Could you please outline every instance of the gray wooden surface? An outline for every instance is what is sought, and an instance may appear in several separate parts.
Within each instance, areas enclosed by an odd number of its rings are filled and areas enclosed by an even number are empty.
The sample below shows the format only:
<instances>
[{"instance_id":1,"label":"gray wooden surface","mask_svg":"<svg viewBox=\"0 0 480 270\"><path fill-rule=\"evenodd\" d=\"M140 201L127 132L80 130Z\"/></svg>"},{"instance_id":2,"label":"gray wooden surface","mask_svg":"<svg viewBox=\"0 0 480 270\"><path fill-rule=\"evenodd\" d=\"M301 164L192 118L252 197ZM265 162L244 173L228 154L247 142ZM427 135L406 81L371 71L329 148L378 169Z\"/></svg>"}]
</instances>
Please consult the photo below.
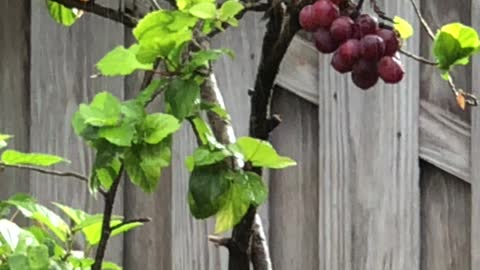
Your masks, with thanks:
<instances>
[{"instance_id":1,"label":"gray wooden surface","mask_svg":"<svg viewBox=\"0 0 480 270\"><path fill-rule=\"evenodd\" d=\"M396 86L380 84L375 89L365 92L354 87L349 77L336 74L329 66L329 57L318 54L310 42L296 37L281 68L277 83L284 88L275 92L272 109L283 116L283 124L273 133L272 140L281 154L292 156L300 165L283 171L271 171L266 177L271 193L268 204L261 211L266 227L275 269L366 270L435 270L439 269L472 270L480 268L480 193L478 161L480 157L480 124L479 109L473 109L470 128L470 113L459 110L447 86L433 70L402 57L408 73L404 82ZM131 42L130 30L88 14L68 30L54 23L45 11L43 1L5 1L0 18L0 131L16 135L13 146L21 150L39 151L62 155L71 160L73 164L58 166L88 174L93 156L76 137L70 126L70 118L80 102L89 102L96 92L106 89L119 97L132 97L139 89L140 73L126 78L106 78L90 79L96 61L116 45ZM154 194L145 195L128 183L122 186L115 211L130 218L149 216L154 222L111 242L109 257L129 270L177 269L226 270L227 252L209 245L206 237L213 232L213 221L198 221L191 218L186 201L188 174L184 167L184 158L194 149L195 141L187 126L174 138L173 167L164 170L159 188ZM215 70L238 137L248 133L249 98L246 90L253 86L264 25L259 15L248 14L237 29L230 29L215 40L214 47L229 47L236 52L236 60L224 58L216 65ZM8 169L0 175L0 200L18 191L30 192L44 202L55 200L93 212L101 211L102 202L90 199L85 185L71 181ZM441 0L436 2L422 0L422 9L435 26L458 19L480 30L480 4L476 1ZM408 1L379 1L389 14L398 14L413 23L417 35L407 43L408 50L429 56L428 40L421 30ZM472 67L467 67L454 75L461 88L478 90L479 58ZM127 4L141 5L143 0L129 0ZM103 4L115 6L114 1L103 0ZM419 157L435 166L423 162L419 170ZM151 109L162 109L160 102Z\"/></svg>"}]
</instances>

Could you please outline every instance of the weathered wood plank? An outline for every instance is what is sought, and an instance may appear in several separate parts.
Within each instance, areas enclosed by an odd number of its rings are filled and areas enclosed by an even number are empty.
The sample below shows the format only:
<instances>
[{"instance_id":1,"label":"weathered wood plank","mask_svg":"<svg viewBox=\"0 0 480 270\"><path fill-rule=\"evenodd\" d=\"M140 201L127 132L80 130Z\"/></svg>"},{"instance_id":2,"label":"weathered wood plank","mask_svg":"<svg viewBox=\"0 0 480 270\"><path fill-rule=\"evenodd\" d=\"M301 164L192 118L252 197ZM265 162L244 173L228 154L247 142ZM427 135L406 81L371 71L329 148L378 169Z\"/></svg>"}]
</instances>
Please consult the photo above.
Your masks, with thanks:
<instances>
[{"instance_id":1,"label":"weathered wood plank","mask_svg":"<svg viewBox=\"0 0 480 270\"><path fill-rule=\"evenodd\" d=\"M458 116L426 101L421 101L420 108L419 129L420 157L445 171L454 175L465 181L470 182L470 126L466 123Z\"/></svg>"},{"instance_id":2,"label":"weathered wood plank","mask_svg":"<svg viewBox=\"0 0 480 270\"><path fill-rule=\"evenodd\" d=\"M320 235L319 240L320 270L374 270L387 269L392 270L419 269L420 263L419 228L419 208L418 135L419 65L415 62L404 59L405 68L407 72L403 82L397 85L385 85L381 83L373 89L366 92L354 87L349 76L337 74L329 65L330 57L321 54L319 72L319 164L319 217ZM399 14L412 23L415 29L419 30L412 7L401 1L385 1L386 14ZM416 36L407 42L407 48L418 53L419 40Z\"/></svg>"},{"instance_id":3,"label":"weathered wood plank","mask_svg":"<svg viewBox=\"0 0 480 270\"><path fill-rule=\"evenodd\" d=\"M90 102L96 92L104 90L109 91L123 99L123 78L101 78L93 80L88 77L95 72L94 65L107 52L119 44L123 44L124 30L122 25L114 23L91 14L86 14L74 25L70 29L57 24L50 18L45 6L45 1L32 1L31 36L31 125L30 134L31 150L57 154L72 160L72 164L59 166L58 169L65 169L74 170L88 175L92 164L92 154L74 133L71 127L71 118L81 102ZM102 212L103 204L101 200L96 201L91 198L85 184L54 177L32 174L31 192L43 202L57 201L75 207L82 208L90 212ZM110 242L107 256L118 263L122 263L123 247L122 237L118 237ZM123 192L120 187L115 207L115 214L123 215ZM106 0L101 4L109 4Z\"/></svg>"},{"instance_id":4,"label":"weathered wood plank","mask_svg":"<svg viewBox=\"0 0 480 270\"><path fill-rule=\"evenodd\" d=\"M477 269L470 267L471 263L470 246L470 223L471 197L470 186L466 183L434 166L426 162L421 162L421 251L421 270L466 270Z\"/></svg>"},{"instance_id":5,"label":"weathered wood plank","mask_svg":"<svg viewBox=\"0 0 480 270\"><path fill-rule=\"evenodd\" d=\"M477 240L480 239L480 166L479 162L480 158L480 108L473 108L471 116L472 117L471 124L472 122L471 135L472 138L471 143L471 160L470 164L471 182L472 201L471 234L471 259L472 257L471 269L480 269L480 241ZM472 89L474 94L478 97L480 96L480 59L478 57L473 58L472 69ZM472 1L471 6L472 25L476 30L480 29L480 1Z\"/></svg>"},{"instance_id":6,"label":"weathered wood plank","mask_svg":"<svg viewBox=\"0 0 480 270\"><path fill-rule=\"evenodd\" d=\"M271 170L270 175L270 246L274 269L278 270L295 269L318 269L319 262L318 245L318 197L318 186L321 179L318 175L317 163L318 157L318 110L315 106L285 90L277 88L274 94L272 110L282 116L282 124L272 132L272 143L280 154L286 155L296 160L298 166L282 170Z\"/></svg>"},{"instance_id":7,"label":"weathered wood plank","mask_svg":"<svg viewBox=\"0 0 480 270\"><path fill-rule=\"evenodd\" d=\"M29 151L29 128L30 118L29 109L30 101L29 97L30 93L29 67L30 43L30 1L26 0L8 0L2 3L3 7L0 11L0 40L4 41L0 50L0 133L10 134L15 136L9 143L10 147L22 151ZM17 192L29 192L29 173L25 171L21 171L12 169L7 169L4 171L0 172L0 200L5 199Z\"/></svg>"}]
</instances>

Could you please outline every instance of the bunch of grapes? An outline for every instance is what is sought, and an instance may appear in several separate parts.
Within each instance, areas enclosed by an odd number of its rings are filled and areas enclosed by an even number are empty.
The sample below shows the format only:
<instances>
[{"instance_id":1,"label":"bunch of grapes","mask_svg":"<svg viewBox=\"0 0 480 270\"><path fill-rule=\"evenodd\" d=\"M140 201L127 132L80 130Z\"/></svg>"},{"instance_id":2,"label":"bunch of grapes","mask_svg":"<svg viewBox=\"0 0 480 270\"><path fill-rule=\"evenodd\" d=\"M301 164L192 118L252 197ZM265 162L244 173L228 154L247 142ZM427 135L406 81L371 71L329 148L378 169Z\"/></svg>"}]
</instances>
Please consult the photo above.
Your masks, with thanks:
<instances>
[{"instance_id":1,"label":"bunch of grapes","mask_svg":"<svg viewBox=\"0 0 480 270\"><path fill-rule=\"evenodd\" d=\"M300 24L305 31L313 32L316 48L324 54L334 53L331 62L332 67L340 73L351 73L352 80L356 86L365 90L374 86L381 77L385 83L394 84L400 82L404 75L404 69L400 61L398 52L400 48L400 38L395 30L380 28L377 19L367 14L361 14L352 19L350 16L344 16L340 15L339 5L345 0L317 0L314 4L305 6L300 13Z\"/></svg>"}]
</instances>

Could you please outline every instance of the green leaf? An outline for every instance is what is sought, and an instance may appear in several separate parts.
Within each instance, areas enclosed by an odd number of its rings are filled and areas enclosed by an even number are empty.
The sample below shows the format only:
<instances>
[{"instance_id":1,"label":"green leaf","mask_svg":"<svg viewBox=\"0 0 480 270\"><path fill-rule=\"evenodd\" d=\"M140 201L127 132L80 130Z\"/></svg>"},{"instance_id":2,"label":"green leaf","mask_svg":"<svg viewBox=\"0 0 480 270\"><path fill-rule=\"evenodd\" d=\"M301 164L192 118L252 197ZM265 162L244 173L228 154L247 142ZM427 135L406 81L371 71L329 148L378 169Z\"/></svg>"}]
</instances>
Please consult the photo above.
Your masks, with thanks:
<instances>
[{"instance_id":1,"label":"green leaf","mask_svg":"<svg viewBox=\"0 0 480 270\"><path fill-rule=\"evenodd\" d=\"M74 230L81 228L89 245L93 246L98 244L100 240L102 231L103 215L95 215L89 217L82 223L77 226ZM120 227L112 231L111 235L112 237L128 231L144 224L139 222L135 222ZM115 216L110 223L110 227L116 226L122 223L123 218L121 217Z\"/></svg>"},{"instance_id":2,"label":"green leaf","mask_svg":"<svg viewBox=\"0 0 480 270\"><path fill-rule=\"evenodd\" d=\"M480 42L478 34L475 29L464 25L460 23L454 23L443 26L437 33L433 45L433 52L435 57L439 64L438 67L444 73L449 71L452 66L457 65L465 65L469 63L469 58L480 49Z\"/></svg>"},{"instance_id":3,"label":"green leaf","mask_svg":"<svg viewBox=\"0 0 480 270\"><path fill-rule=\"evenodd\" d=\"M37 246L30 246L27 250L28 262L31 270L47 270L49 265L49 258L48 247L44 245L41 245Z\"/></svg>"},{"instance_id":4,"label":"green leaf","mask_svg":"<svg viewBox=\"0 0 480 270\"><path fill-rule=\"evenodd\" d=\"M161 176L161 169L168 166L170 164L171 156L171 140L164 140L156 145L136 145L126 151L124 164L131 181L135 184L140 187L146 192L153 192L156 188Z\"/></svg>"},{"instance_id":5,"label":"green leaf","mask_svg":"<svg viewBox=\"0 0 480 270\"><path fill-rule=\"evenodd\" d=\"M85 121L80 112L81 111L77 111L72 118L72 127L73 127L76 134L81 137L88 141L92 141L97 139L98 137L98 128L88 125Z\"/></svg>"},{"instance_id":6,"label":"green leaf","mask_svg":"<svg viewBox=\"0 0 480 270\"><path fill-rule=\"evenodd\" d=\"M8 165L26 165L41 166L45 167L54 165L63 162L69 162L61 157L52 155L36 153L24 153L13 150L6 150L1 157L2 162Z\"/></svg>"},{"instance_id":7,"label":"green leaf","mask_svg":"<svg viewBox=\"0 0 480 270\"><path fill-rule=\"evenodd\" d=\"M219 11L219 16L220 20L225 21L236 16L238 13L244 9L244 6L237 0L229 0L225 2L224 2L221 7Z\"/></svg>"},{"instance_id":8,"label":"green leaf","mask_svg":"<svg viewBox=\"0 0 480 270\"><path fill-rule=\"evenodd\" d=\"M218 116L224 120L230 121L231 120L230 116L227 111L218 104L213 104L202 102L201 105L201 109L204 110L208 110L214 113Z\"/></svg>"},{"instance_id":9,"label":"green leaf","mask_svg":"<svg viewBox=\"0 0 480 270\"><path fill-rule=\"evenodd\" d=\"M6 147L7 145L6 141L10 139L11 138L13 137L11 135L1 134L0 132L0 149Z\"/></svg>"},{"instance_id":10,"label":"green leaf","mask_svg":"<svg viewBox=\"0 0 480 270\"><path fill-rule=\"evenodd\" d=\"M191 120L202 144L206 144L209 142L209 138L214 138L213 132L212 131L207 123L200 117L195 117Z\"/></svg>"},{"instance_id":11,"label":"green leaf","mask_svg":"<svg viewBox=\"0 0 480 270\"><path fill-rule=\"evenodd\" d=\"M89 188L91 192L97 192L100 185L104 186L108 190L115 179L116 179L120 171L121 163L117 155L117 149L113 146L109 144L102 144L97 147L98 149L91 178L90 177Z\"/></svg>"},{"instance_id":12,"label":"green leaf","mask_svg":"<svg viewBox=\"0 0 480 270\"><path fill-rule=\"evenodd\" d=\"M190 14L197 17L201 19L214 19L216 16L216 6L214 3L210 3L204 2L206 3L200 3L193 6L189 9Z\"/></svg>"},{"instance_id":13,"label":"green leaf","mask_svg":"<svg viewBox=\"0 0 480 270\"><path fill-rule=\"evenodd\" d=\"M166 100L170 106L173 115L177 118L181 120L188 116L192 115L194 111L194 107L195 103L199 100L200 96L200 88L198 84L192 79L184 80L177 78L170 83L166 91L165 96Z\"/></svg>"},{"instance_id":14,"label":"green leaf","mask_svg":"<svg viewBox=\"0 0 480 270\"><path fill-rule=\"evenodd\" d=\"M79 111L81 116L86 124L98 127L109 126L113 126L117 125L120 120L121 114L121 104L118 98L114 96L108 92L101 92L95 96L93 100L90 105L81 104Z\"/></svg>"},{"instance_id":15,"label":"green leaf","mask_svg":"<svg viewBox=\"0 0 480 270\"><path fill-rule=\"evenodd\" d=\"M102 127L99 129L98 136L105 139L111 143L118 146L126 147L130 147L136 131L134 126L128 123L124 123L120 126L106 127Z\"/></svg>"},{"instance_id":16,"label":"green leaf","mask_svg":"<svg viewBox=\"0 0 480 270\"><path fill-rule=\"evenodd\" d=\"M195 166L195 161L193 156L187 156L185 160L185 164L189 172L192 172Z\"/></svg>"},{"instance_id":17,"label":"green leaf","mask_svg":"<svg viewBox=\"0 0 480 270\"><path fill-rule=\"evenodd\" d=\"M1 219L0 222L0 243L6 244L13 252L16 249L20 239L20 235L23 233L29 233L24 230L14 223L10 221L5 219ZM32 241L36 239L32 235Z\"/></svg>"},{"instance_id":18,"label":"green leaf","mask_svg":"<svg viewBox=\"0 0 480 270\"><path fill-rule=\"evenodd\" d=\"M405 40L409 38L414 35L414 30L410 23L402 18L398 16L395 16L394 19L394 29L399 33L401 38Z\"/></svg>"},{"instance_id":19,"label":"green leaf","mask_svg":"<svg viewBox=\"0 0 480 270\"><path fill-rule=\"evenodd\" d=\"M122 270L122 268L116 264L112 262L103 262L102 265L102 270Z\"/></svg>"},{"instance_id":20,"label":"green leaf","mask_svg":"<svg viewBox=\"0 0 480 270\"><path fill-rule=\"evenodd\" d=\"M239 223L248 210L250 203L249 190L236 181L230 186L225 198L225 202L222 208L218 212L216 216L216 220L215 233L222 233L232 228Z\"/></svg>"},{"instance_id":21,"label":"green leaf","mask_svg":"<svg viewBox=\"0 0 480 270\"><path fill-rule=\"evenodd\" d=\"M158 89L165 87L168 81L166 80L160 80L156 79L158 80L152 80L152 82L135 97L135 101L139 102L143 109L143 107L144 107L151 101Z\"/></svg>"},{"instance_id":22,"label":"green leaf","mask_svg":"<svg viewBox=\"0 0 480 270\"><path fill-rule=\"evenodd\" d=\"M257 207L264 203L266 200L268 196L268 190L261 178L258 174L251 172L244 172L242 176L246 178L244 183L248 186L248 190L250 191L250 203Z\"/></svg>"},{"instance_id":23,"label":"green leaf","mask_svg":"<svg viewBox=\"0 0 480 270\"><path fill-rule=\"evenodd\" d=\"M64 6L56 2L49 0L47 0L48 10L51 16L56 22L61 24L65 26L70 26L74 24L78 18L80 14L78 10L71 9Z\"/></svg>"},{"instance_id":24,"label":"green leaf","mask_svg":"<svg viewBox=\"0 0 480 270\"><path fill-rule=\"evenodd\" d=\"M149 144L156 144L160 142L170 135L178 130L181 126L179 120L172 115L159 113L154 113L156 114L151 114L147 116L145 120L144 125L145 134L144 141Z\"/></svg>"},{"instance_id":25,"label":"green leaf","mask_svg":"<svg viewBox=\"0 0 480 270\"><path fill-rule=\"evenodd\" d=\"M113 230L112 231L112 236L115 236L129 231L136 228L140 227L144 225L144 223L140 222L130 222L132 223L125 224L118 227ZM114 226L120 224L120 222L117 222L119 223L111 226Z\"/></svg>"},{"instance_id":26,"label":"green leaf","mask_svg":"<svg viewBox=\"0 0 480 270\"><path fill-rule=\"evenodd\" d=\"M264 141L249 137L243 137L239 138L236 144L241 150L244 156L246 161L250 161L254 167L265 167L274 169L278 169L296 165L295 161L287 157L280 156L272 146L269 142Z\"/></svg>"},{"instance_id":27,"label":"green leaf","mask_svg":"<svg viewBox=\"0 0 480 270\"><path fill-rule=\"evenodd\" d=\"M56 214L47 208L43 206L36 203L35 200L27 195L17 195L4 202L13 205L26 217L34 220L44 225L56 235L61 241L65 241L67 236L70 232L69 226Z\"/></svg>"},{"instance_id":28,"label":"green leaf","mask_svg":"<svg viewBox=\"0 0 480 270\"><path fill-rule=\"evenodd\" d=\"M10 270L30 270L28 258L26 255L20 254L16 254L11 256L8 258L8 264L10 268Z\"/></svg>"},{"instance_id":29,"label":"green leaf","mask_svg":"<svg viewBox=\"0 0 480 270\"><path fill-rule=\"evenodd\" d=\"M185 67L183 72L186 73L190 73L200 68L208 67L210 61L215 61L219 59L222 55L227 55L233 58L234 54L232 50L226 49L213 49L211 50L205 50L197 52L193 54L191 59L187 66Z\"/></svg>"},{"instance_id":30,"label":"green leaf","mask_svg":"<svg viewBox=\"0 0 480 270\"><path fill-rule=\"evenodd\" d=\"M189 182L189 191L188 200L191 212L194 217L198 219L205 219L217 213L219 209L223 206L225 194L229 189L232 178L231 173L227 170L223 164L215 164L215 165L196 167L191 174Z\"/></svg>"},{"instance_id":31,"label":"green leaf","mask_svg":"<svg viewBox=\"0 0 480 270\"><path fill-rule=\"evenodd\" d=\"M214 164L219 162L232 155L232 153L231 153L225 149L215 150L211 150L206 146L202 146L200 147L199 147L194 151L193 156L194 166L204 166Z\"/></svg>"},{"instance_id":32,"label":"green leaf","mask_svg":"<svg viewBox=\"0 0 480 270\"><path fill-rule=\"evenodd\" d=\"M127 49L122 46L118 46L111 51L106 55L98 62L96 66L102 75L107 76L129 75L130 74L137 70L153 70L153 63L149 63L145 64L138 61L136 55L139 49L139 44L135 44Z\"/></svg>"},{"instance_id":33,"label":"green leaf","mask_svg":"<svg viewBox=\"0 0 480 270\"><path fill-rule=\"evenodd\" d=\"M54 205L64 212L75 224L78 224L85 220L88 215L88 214L83 211L79 209L74 209L68 206L60 204L60 203L53 202L53 206Z\"/></svg>"}]
</instances>

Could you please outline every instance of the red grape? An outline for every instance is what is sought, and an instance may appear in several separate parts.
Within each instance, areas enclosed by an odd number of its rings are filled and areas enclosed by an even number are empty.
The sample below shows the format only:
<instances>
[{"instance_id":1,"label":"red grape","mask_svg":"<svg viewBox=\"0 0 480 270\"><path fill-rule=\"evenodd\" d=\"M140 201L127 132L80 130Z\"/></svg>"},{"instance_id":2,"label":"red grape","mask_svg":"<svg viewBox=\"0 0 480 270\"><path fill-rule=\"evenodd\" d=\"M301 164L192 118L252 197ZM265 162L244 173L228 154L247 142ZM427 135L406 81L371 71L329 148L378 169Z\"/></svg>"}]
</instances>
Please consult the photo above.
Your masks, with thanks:
<instances>
[{"instance_id":1,"label":"red grape","mask_svg":"<svg viewBox=\"0 0 480 270\"><path fill-rule=\"evenodd\" d=\"M352 80L355 85L364 90L366 90L372 87L377 83L379 76L377 70L376 63L373 61L368 61L364 59L360 59L360 60L356 62L353 66L352 75Z\"/></svg>"},{"instance_id":2,"label":"red grape","mask_svg":"<svg viewBox=\"0 0 480 270\"><path fill-rule=\"evenodd\" d=\"M303 7L299 15L299 22L302 28L307 31L312 32L316 30L317 28L314 21L313 7L312 5L308 5L304 7Z\"/></svg>"},{"instance_id":3,"label":"red grape","mask_svg":"<svg viewBox=\"0 0 480 270\"><path fill-rule=\"evenodd\" d=\"M330 27L330 32L332 36L333 39L340 43L351 38L353 35L353 27L354 23L352 19L350 17L346 16L342 16L333 21L332 25Z\"/></svg>"},{"instance_id":4,"label":"red grape","mask_svg":"<svg viewBox=\"0 0 480 270\"><path fill-rule=\"evenodd\" d=\"M330 27L330 26L335 19L339 17L339 12L340 14L338 7L333 3L328 0L319 0L313 4L313 16L314 24L318 27Z\"/></svg>"},{"instance_id":5,"label":"red grape","mask_svg":"<svg viewBox=\"0 0 480 270\"><path fill-rule=\"evenodd\" d=\"M331 64L338 72L343 73L350 72L355 62L359 59L360 55L360 42L355 39L350 39L339 47L332 59Z\"/></svg>"},{"instance_id":6,"label":"red grape","mask_svg":"<svg viewBox=\"0 0 480 270\"><path fill-rule=\"evenodd\" d=\"M376 35L370 34L365 36L364 36L360 42L361 44L361 51L362 57L368 60L377 60L379 59L385 55L385 44L382 38Z\"/></svg>"},{"instance_id":7,"label":"red grape","mask_svg":"<svg viewBox=\"0 0 480 270\"><path fill-rule=\"evenodd\" d=\"M385 55L393 56L399 49L400 47L400 41L397 35L394 31L386 29L381 29L377 31L377 35L381 37L384 41L385 43Z\"/></svg>"},{"instance_id":8,"label":"red grape","mask_svg":"<svg viewBox=\"0 0 480 270\"><path fill-rule=\"evenodd\" d=\"M367 14L361 14L356 20L357 30L360 37L362 37L369 34L375 34L377 30L378 24L377 20L373 17Z\"/></svg>"},{"instance_id":9,"label":"red grape","mask_svg":"<svg viewBox=\"0 0 480 270\"><path fill-rule=\"evenodd\" d=\"M330 32L327 30L323 28L319 28L313 35L314 36L316 48L321 52L324 53L331 53L335 51L338 47L338 43L332 38Z\"/></svg>"},{"instance_id":10,"label":"red grape","mask_svg":"<svg viewBox=\"0 0 480 270\"><path fill-rule=\"evenodd\" d=\"M400 82L403 78L405 72L400 60L390 56L384 56L378 63L378 72L381 78L387 83L395 84L396 83Z\"/></svg>"}]
</instances>

